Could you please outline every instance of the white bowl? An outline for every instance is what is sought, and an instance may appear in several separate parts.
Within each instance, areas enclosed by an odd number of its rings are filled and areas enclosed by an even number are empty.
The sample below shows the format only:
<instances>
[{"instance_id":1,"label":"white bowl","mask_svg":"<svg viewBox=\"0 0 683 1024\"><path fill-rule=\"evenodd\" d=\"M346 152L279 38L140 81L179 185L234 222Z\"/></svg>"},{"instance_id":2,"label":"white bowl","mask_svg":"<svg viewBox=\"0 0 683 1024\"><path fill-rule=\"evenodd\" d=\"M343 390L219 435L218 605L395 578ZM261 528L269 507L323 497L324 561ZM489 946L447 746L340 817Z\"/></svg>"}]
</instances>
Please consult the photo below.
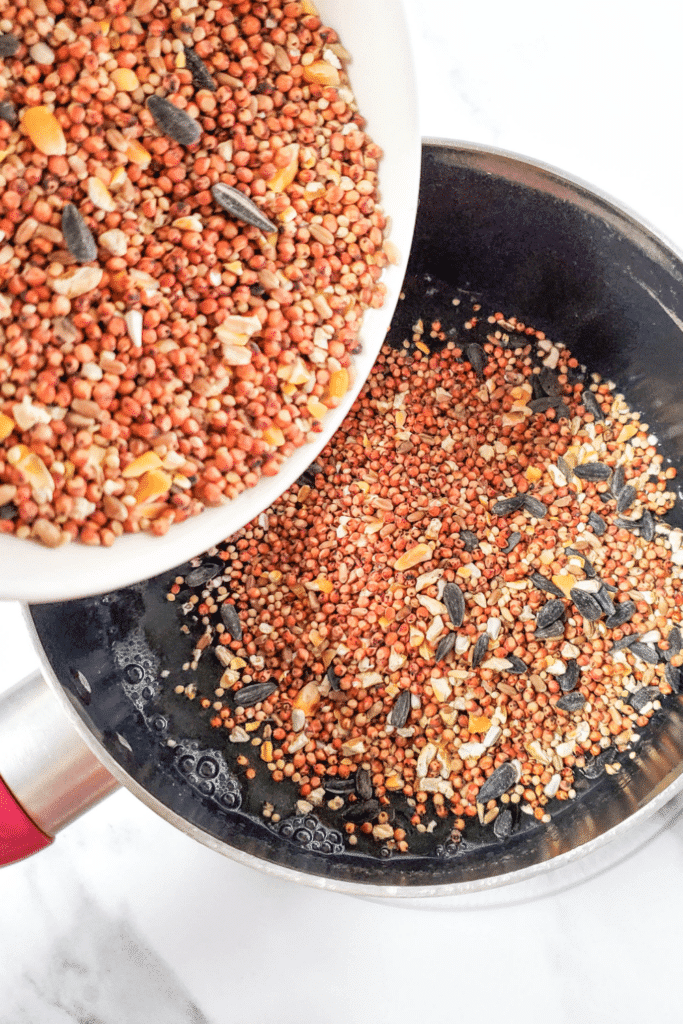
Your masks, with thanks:
<instances>
[{"instance_id":1,"label":"white bowl","mask_svg":"<svg viewBox=\"0 0 683 1024\"><path fill-rule=\"evenodd\" d=\"M419 181L420 153L415 79L402 0L320 0L317 6L324 22L335 28L352 57L348 72L361 112L367 120L369 133L385 152L380 167L381 202L392 223L390 236L400 254L400 263L385 270L382 279L388 291L383 309L366 311L361 334L363 353L354 358L355 383L339 407L329 413L317 441L299 448L276 477L266 478L225 506L207 510L184 523L173 526L163 538L144 534L124 535L109 549L75 543L53 550L33 542L0 536L0 598L36 602L56 601L106 592L156 575L190 559L240 529L288 488L315 458L344 419L374 363L391 320L406 269L416 213Z\"/></svg>"}]
</instances>

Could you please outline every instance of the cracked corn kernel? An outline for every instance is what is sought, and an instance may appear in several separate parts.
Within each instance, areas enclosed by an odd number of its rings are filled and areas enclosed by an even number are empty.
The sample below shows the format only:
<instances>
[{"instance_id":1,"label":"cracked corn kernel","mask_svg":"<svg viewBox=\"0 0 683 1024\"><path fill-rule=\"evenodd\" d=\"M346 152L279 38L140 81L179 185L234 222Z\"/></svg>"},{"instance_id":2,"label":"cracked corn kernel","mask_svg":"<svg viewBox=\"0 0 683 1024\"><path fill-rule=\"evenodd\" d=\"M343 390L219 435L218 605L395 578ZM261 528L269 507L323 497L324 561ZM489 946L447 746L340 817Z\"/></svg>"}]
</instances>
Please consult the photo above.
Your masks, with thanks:
<instances>
[{"instance_id":1,"label":"cracked corn kernel","mask_svg":"<svg viewBox=\"0 0 683 1024\"><path fill-rule=\"evenodd\" d=\"M89 199L97 208L107 212L114 212L116 209L116 204L110 192L100 178L92 176L88 179L87 190Z\"/></svg>"},{"instance_id":2,"label":"cracked corn kernel","mask_svg":"<svg viewBox=\"0 0 683 1024\"><path fill-rule=\"evenodd\" d=\"M12 432L15 426L14 421L8 416L0 412L0 442L6 440Z\"/></svg>"},{"instance_id":3,"label":"cracked corn kernel","mask_svg":"<svg viewBox=\"0 0 683 1024\"><path fill-rule=\"evenodd\" d=\"M148 451L134 460L122 470L122 475L124 479L140 477L145 473L151 470L160 468L162 464L160 457L154 452Z\"/></svg>"},{"instance_id":4,"label":"cracked corn kernel","mask_svg":"<svg viewBox=\"0 0 683 1024\"><path fill-rule=\"evenodd\" d=\"M263 432L262 438L267 444L277 446L277 447L282 446L285 442L285 437L283 432L278 426L271 426Z\"/></svg>"},{"instance_id":5,"label":"cracked corn kernel","mask_svg":"<svg viewBox=\"0 0 683 1024\"><path fill-rule=\"evenodd\" d=\"M139 79L133 70L123 67L118 67L111 73L111 78L118 91L129 92L135 91L140 85Z\"/></svg>"},{"instance_id":6,"label":"cracked corn kernel","mask_svg":"<svg viewBox=\"0 0 683 1024\"><path fill-rule=\"evenodd\" d=\"M420 543L411 548L398 558L394 564L394 568L398 571L405 571L413 567L421 562L431 558L432 554L432 549L428 544Z\"/></svg>"},{"instance_id":7,"label":"cracked corn kernel","mask_svg":"<svg viewBox=\"0 0 683 1024\"><path fill-rule=\"evenodd\" d=\"M349 372L344 368L331 372L329 386L329 393L332 398L339 399L345 395L349 388Z\"/></svg>"},{"instance_id":8,"label":"cracked corn kernel","mask_svg":"<svg viewBox=\"0 0 683 1024\"><path fill-rule=\"evenodd\" d=\"M141 478L135 496L137 504L145 504L151 502L164 495L170 490L172 483L172 477L164 471L159 469L153 469L144 474Z\"/></svg>"},{"instance_id":9,"label":"cracked corn kernel","mask_svg":"<svg viewBox=\"0 0 683 1024\"><path fill-rule=\"evenodd\" d=\"M47 106L42 105L28 108L21 114L21 126L39 151L48 156L62 156L66 154L66 140L59 121Z\"/></svg>"},{"instance_id":10,"label":"cracked corn kernel","mask_svg":"<svg viewBox=\"0 0 683 1024\"><path fill-rule=\"evenodd\" d=\"M322 61L315 61L303 68L303 77L306 82L323 86L336 86L340 84L340 78L338 70L329 62L320 60Z\"/></svg>"},{"instance_id":11,"label":"cracked corn kernel","mask_svg":"<svg viewBox=\"0 0 683 1024\"><path fill-rule=\"evenodd\" d=\"M284 147L279 151L282 157L287 158L287 164L283 167L278 169L275 174L266 183L267 188L272 191L277 193L284 192L291 185L295 178L299 168L299 145L295 143Z\"/></svg>"}]
</instances>

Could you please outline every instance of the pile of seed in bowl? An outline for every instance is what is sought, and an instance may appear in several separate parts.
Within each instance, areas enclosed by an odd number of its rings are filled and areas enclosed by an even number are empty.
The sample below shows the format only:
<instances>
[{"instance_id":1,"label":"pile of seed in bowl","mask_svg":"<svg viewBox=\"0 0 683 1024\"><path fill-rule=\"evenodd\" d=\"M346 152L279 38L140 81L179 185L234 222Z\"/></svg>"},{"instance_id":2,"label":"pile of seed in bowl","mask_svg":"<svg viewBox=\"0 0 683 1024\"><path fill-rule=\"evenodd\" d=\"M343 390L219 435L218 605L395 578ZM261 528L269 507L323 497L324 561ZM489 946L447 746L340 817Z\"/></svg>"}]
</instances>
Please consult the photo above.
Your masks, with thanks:
<instances>
[{"instance_id":1,"label":"pile of seed in bowl","mask_svg":"<svg viewBox=\"0 0 683 1024\"><path fill-rule=\"evenodd\" d=\"M175 692L192 698L225 740L249 780L264 763L274 781L290 780L296 788L298 813L330 809L339 814L350 846L368 838L388 850L408 851L413 837L449 822L456 840L470 822L504 840L526 815L542 823L575 794L576 772L591 778L618 771L665 695L681 690L682 533L663 520L676 498L668 489L676 471L665 467L649 430L611 385L587 373L562 345L500 312L485 318L476 305L456 334L428 316L414 324L405 345L385 346L351 414L307 474L265 513L177 578L167 597L179 603L179 627L190 635L195 649ZM212 692L196 687L199 659L211 659Z\"/></svg>"},{"instance_id":2,"label":"pile of seed in bowl","mask_svg":"<svg viewBox=\"0 0 683 1024\"><path fill-rule=\"evenodd\" d=\"M344 66L348 56L334 31L322 24L310 0L253 2L124 0L0 0L0 531L54 546L73 540L108 547L121 533L148 530L157 535L208 506L218 506L280 469L286 457L321 431L324 417L349 388L349 370L363 311L383 304L382 268L397 255L384 236L386 220L377 199L378 148L366 134Z\"/></svg>"}]
</instances>

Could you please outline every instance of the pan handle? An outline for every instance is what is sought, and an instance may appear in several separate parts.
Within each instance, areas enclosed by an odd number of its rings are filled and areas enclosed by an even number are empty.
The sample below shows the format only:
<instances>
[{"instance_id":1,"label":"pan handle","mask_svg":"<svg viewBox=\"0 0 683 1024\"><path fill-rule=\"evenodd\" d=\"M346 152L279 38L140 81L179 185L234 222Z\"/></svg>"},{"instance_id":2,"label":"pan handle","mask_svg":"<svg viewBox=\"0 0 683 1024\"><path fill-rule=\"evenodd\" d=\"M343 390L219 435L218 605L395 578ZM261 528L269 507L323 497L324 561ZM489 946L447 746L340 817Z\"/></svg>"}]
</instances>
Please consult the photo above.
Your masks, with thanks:
<instances>
[{"instance_id":1,"label":"pan handle","mask_svg":"<svg viewBox=\"0 0 683 1024\"><path fill-rule=\"evenodd\" d=\"M17 861L49 845L56 833L118 787L118 783L96 757L69 721L42 675L38 672L28 677L0 696L0 865Z\"/></svg>"}]
</instances>

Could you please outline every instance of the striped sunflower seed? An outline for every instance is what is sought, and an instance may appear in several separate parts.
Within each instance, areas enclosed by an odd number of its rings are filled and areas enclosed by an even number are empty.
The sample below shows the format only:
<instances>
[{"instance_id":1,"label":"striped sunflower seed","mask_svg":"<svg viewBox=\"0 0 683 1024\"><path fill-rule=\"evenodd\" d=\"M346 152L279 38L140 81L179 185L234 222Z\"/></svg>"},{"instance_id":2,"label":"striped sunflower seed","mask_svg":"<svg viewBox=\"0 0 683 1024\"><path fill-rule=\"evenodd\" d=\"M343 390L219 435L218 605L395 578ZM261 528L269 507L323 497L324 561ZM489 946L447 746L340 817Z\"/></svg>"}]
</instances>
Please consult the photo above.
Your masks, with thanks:
<instances>
[{"instance_id":1,"label":"striped sunflower seed","mask_svg":"<svg viewBox=\"0 0 683 1024\"><path fill-rule=\"evenodd\" d=\"M20 45L20 41L15 35L8 33L0 35L0 58L5 58L14 56L18 50Z\"/></svg>"},{"instance_id":2,"label":"striped sunflower seed","mask_svg":"<svg viewBox=\"0 0 683 1024\"><path fill-rule=\"evenodd\" d=\"M653 701L661 698L662 694L658 687L654 686L644 686L633 693L629 694L626 700L636 712L640 712L645 706Z\"/></svg>"},{"instance_id":3,"label":"striped sunflower seed","mask_svg":"<svg viewBox=\"0 0 683 1024\"><path fill-rule=\"evenodd\" d=\"M156 124L162 133L182 145L190 146L198 142L202 133L202 129L199 123L184 111L177 107L167 98L156 95L152 95L147 98L147 106Z\"/></svg>"},{"instance_id":4,"label":"striped sunflower seed","mask_svg":"<svg viewBox=\"0 0 683 1024\"><path fill-rule=\"evenodd\" d=\"M581 397L581 401L587 413L593 415L596 421L603 421L605 417L594 393L588 388L584 387Z\"/></svg>"},{"instance_id":5,"label":"striped sunflower seed","mask_svg":"<svg viewBox=\"0 0 683 1024\"><path fill-rule=\"evenodd\" d=\"M612 472L611 468L605 464L600 462L591 462L580 466L576 466L574 470L575 475L581 479L591 482L603 481L609 479Z\"/></svg>"},{"instance_id":6,"label":"striped sunflower seed","mask_svg":"<svg viewBox=\"0 0 683 1024\"><path fill-rule=\"evenodd\" d=\"M524 508L534 517L539 519L544 517L547 514L548 508L543 502L529 494L524 494Z\"/></svg>"},{"instance_id":7,"label":"striped sunflower seed","mask_svg":"<svg viewBox=\"0 0 683 1024\"><path fill-rule=\"evenodd\" d=\"M575 691L564 695L559 699L555 705L557 709L570 713L580 710L586 702L585 697L579 692Z\"/></svg>"},{"instance_id":8,"label":"striped sunflower seed","mask_svg":"<svg viewBox=\"0 0 683 1024\"><path fill-rule=\"evenodd\" d=\"M194 587L198 586L213 579L224 571L225 567L224 563L218 563L210 562L202 565L190 571L185 578L185 583L187 586Z\"/></svg>"},{"instance_id":9,"label":"striped sunflower seed","mask_svg":"<svg viewBox=\"0 0 683 1024\"><path fill-rule=\"evenodd\" d=\"M563 591L551 580L539 573L534 571L529 577L534 586L540 590L552 594L557 597L564 598L565 596Z\"/></svg>"},{"instance_id":10,"label":"striped sunflower seed","mask_svg":"<svg viewBox=\"0 0 683 1024\"><path fill-rule=\"evenodd\" d=\"M478 379L483 381L484 377L483 370L485 363L485 353L481 346L475 342L467 345L465 350L467 358Z\"/></svg>"},{"instance_id":11,"label":"striped sunflower seed","mask_svg":"<svg viewBox=\"0 0 683 1024\"><path fill-rule=\"evenodd\" d=\"M540 385L547 396L556 397L562 395L562 389L558 379L557 373L549 367L543 366L540 371L539 376Z\"/></svg>"},{"instance_id":12,"label":"striped sunflower seed","mask_svg":"<svg viewBox=\"0 0 683 1024\"><path fill-rule=\"evenodd\" d=\"M587 763L581 770L583 775L589 779L593 780L598 778L604 773L606 765L615 761L617 756L613 748L610 747Z\"/></svg>"},{"instance_id":13,"label":"striped sunflower seed","mask_svg":"<svg viewBox=\"0 0 683 1024\"><path fill-rule=\"evenodd\" d=\"M580 671L577 660L573 658L567 661L567 667L565 673L557 677L557 681L562 689L563 693L568 693L574 690L579 681Z\"/></svg>"},{"instance_id":14,"label":"striped sunflower seed","mask_svg":"<svg viewBox=\"0 0 683 1024\"><path fill-rule=\"evenodd\" d=\"M556 397L543 396L532 400L527 403L529 409L535 414L545 412L552 408L557 408L560 403L560 399Z\"/></svg>"},{"instance_id":15,"label":"striped sunflower seed","mask_svg":"<svg viewBox=\"0 0 683 1024\"><path fill-rule=\"evenodd\" d=\"M236 609L234 605L228 602L224 601L221 605L220 609L221 619L226 628L234 640L241 641L243 637L242 626Z\"/></svg>"},{"instance_id":16,"label":"striped sunflower seed","mask_svg":"<svg viewBox=\"0 0 683 1024\"><path fill-rule=\"evenodd\" d=\"M477 803L486 804L489 800L497 799L501 796L517 783L518 775L516 768L508 762L498 766L486 780L477 794Z\"/></svg>"},{"instance_id":17,"label":"striped sunflower seed","mask_svg":"<svg viewBox=\"0 0 683 1024\"><path fill-rule=\"evenodd\" d=\"M265 700L277 690L277 685L273 682L249 684L243 687L234 694L235 705L243 707L251 707Z\"/></svg>"},{"instance_id":18,"label":"striped sunflower seed","mask_svg":"<svg viewBox=\"0 0 683 1024\"><path fill-rule=\"evenodd\" d=\"M616 607L612 599L610 592L602 585L599 590L594 595L596 600L601 607L603 611L607 616L611 616L616 613Z\"/></svg>"},{"instance_id":19,"label":"striped sunflower seed","mask_svg":"<svg viewBox=\"0 0 683 1024\"><path fill-rule=\"evenodd\" d=\"M603 610L594 595L573 587L570 591L570 598L581 615L590 622L600 620L603 614Z\"/></svg>"},{"instance_id":20,"label":"striped sunflower seed","mask_svg":"<svg viewBox=\"0 0 683 1024\"><path fill-rule=\"evenodd\" d=\"M93 235L82 216L74 204L68 202L62 212L61 227L66 245L70 253L81 263L86 263L95 260L97 256L97 246Z\"/></svg>"},{"instance_id":21,"label":"striped sunflower seed","mask_svg":"<svg viewBox=\"0 0 683 1024\"><path fill-rule=\"evenodd\" d=\"M493 831L496 838L500 840L505 840L511 835L513 827L513 817L512 813L508 808L504 808L493 821Z\"/></svg>"},{"instance_id":22,"label":"striped sunflower seed","mask_svg":"<svg viewBox=\"0 0 683 1024\"><path fill-rule=\"evenodd\" d=\"M479 666L484 658L488 650L490 642L490 637L488 633L484 631L478 638L472 650L471 663L473 669Z\"/></svg>"},{"instance_id":23,"label":"striped sunflower seed","mask_svg":"<svg viewBox=\"0 0 683 1024\"><path fill-rule=\"evenodd\" d=\"M614 498L619 498L618 497L625 485L625 474L624 465L621 463L615 467L610 484L610 490Z\"/></svg>"},{"instance_id":24,"label":"striped sunflower seed","mask_svg":"<svg viewBox=\"0 0 683 1024\"><path fill-rule=\"evenodd\" d=\"M217 92L217 86L204 62L190 46L185 46L184 51L186 66L191 72L193 84L199 89L205 89L213 92Z\"/></svg>"},{"instance_id":25,"label":"striped sunflower seed","mask_svg":"<svg viewBox=\"0 0 683 1024\"><path fill-rule=\"evenodd\" d=\"M330 684L331 689L335 691L339 689L339 681L341 677L337 675L334 664L331 662L327 669L326 676L327 679Z\"/></svg>"},{"instance_id":26,"label":"striped sunflower seed","mask_svg":"<svg viewBox=\"0 0 683 1024\"><path fill-rule=\"evenodd\" d=\"M665 679L675 693L680 693L683 687L683 673L680 667L673 666L668 661L665 667Z\"/></svg>"},{"instance_id":27,"label":"striped sunflower seed","mask_svg":"<svg viewBox=\"0 0 683 1024\"><path fill-rule=\"evenodd\" d=\"M636 489L631 484L626 485L620 490L616 500L616 510L618 514L625 512L629 509L635 500L637 495Z\"/></svg>"},{"instance_id":28,"label":"striped sunflower seed","mask_svg":"<svg viewBox=\"0 0 683 1024\"><path fill-rule=\"evenodd\" d=\"M574 474L572 469L563 457L559 456L557 462L558 468L565 478L568 483L570 482Z\"/></svg>"},{"instance_id":29,"label":"striped sunflower seed","mask_svg":"<svg viewBox=\"0 0 683 1024\"><path fill-rule=\"evenodd\" d=\"M621 650L628 649L631 645L639 640L641 634L635 633L623 637L619 640L614 642L610 650L610 654Z\"/></svg>"},{"instance_id":30,"label":"striped sunflower seed","mask_svg":"<svg viewBox=\"0 0 683 1024\"><path fill-rule=\"evenodd\" d=\"M640 528L641 520L630 520L619 516L615 518L614 523L617 527L617 528L624 529L640 537L641 530Z\"/></svg>"},{"instance_id":31,"label":"striped sunflower seed","mask_svg":"<svg viewBox=\"0 0 683 1024\"><path fill-rule=\"evenodd\" d=\"M647 663L653 665L659 664L660 660L660 652L649 644L638 641L630 645L629 650L636 656Z\"/></svg>"},{"instance_id":32,"label":"striped sunflower seed","mask_svg":"<svg viewBox=\"0 0 683 1024\"><path fill-rule=\"evenodd\" d=\"M534 637L539 640L558 638L564 635L565 625L563 621L557 620L556 621L543 628L537 628L534 632Z\"/></svg>"},{"instance_id":33,"label":"striped sunflower seed","mask_svg":"<svg viewBox=\"0 0 683 1024\"><path fill-rule=\"evenodd\" d=\"M680 653L683 646L683 640L680 629L676 626L673 626L669 632L667 639L669 647L663 654L666 661L670 661L672 657Z\"/></svg>"},{"instance_id":34,"label":"striped sunflower seed","mask_svg":"<svg viewBox=\"0 0 683 1024\"><path fill-rule=\"evenodd\" d=\"M454 648L456 640L456 633L451 631L444 636L440 641L437 647L435 655L435 662L438 663L447 657Z\"/></svg>"},{"instance_id":35,"label":"striped sunflower seed","mask_svg":"<svg viewBox=\"0 0 683 1024\"><path fill-rule=\"evenodd\" d=\"M406 725L411 709L411 695L410 690L405 690L400 693L387 717L387 724L397 728L402 728Z\"/></svg>"},{"instance_id":36,"label":"striped sunflower seed","mask_svg":"<svg viewBox=\"0 0 683 1024\"><path fill-rule=\"evenodd\" d=\"M539 611L536 617L536 624L538 628L544 628L561 618L564 614L565 608L564 602L558 598L547 602Z\"/></svg>"},{"instance_id":37,"label":"striped sunflower seed","mask_svg":"<svg viewBox=\"0 0 683 1024\"><path fill-rule=\"evenodd\" d=\"M344 811L343 816L346 821L354 823L370 822L379 815L380 805L377 799L368 799L363 801L359 801L351 805Z\"/></svg>"},{"instance_id":38,"label":"striped sunflower seed","mask_svg":"<svg viewBox=\"0 0 683 1024\"><path fill-rule=\"evenodd\" d=\"M509 668L506 670L511 674L516 675L520 675L524 674L528 671L528 667L522 659L512 654L506 654L506 659L509 663Z\"/></svg>"},{"instance_id":39,"label":"striped sunflower seed","mask_svg":"<svg viewBox=\"0 0 683 1024\"><path fill-rule=\"evenodd\" d=\"M506 546L501 550L505 554L510 553L517 545L522 538L521 533L517 532L512 532L509 537Z\"/></svg>"},{"instance_id":40,"label":"striped sunflower seed","mask_svg":"<svg viewBox=\"0 0 683 1024\"><path fill-rule=\"evenodd\" d=\"M505 516L514 513L523 507L524 503L524 495L518 494L505 498L500 498L494 504L491 511L494 515L501 516Z\"/></svg>"},{"instance_id":41,"label":"striped sunflower seed","mask_svg":"<svg viewBox=\"0 0 683 1024\"><path fill-rule=\"evenodd\" d=\"M462 624L465 612L465 602L463 593L459 586L455 583L449 581L444 588L442 596L442 601L446 606L449 616L454 627L459 628Z\"/></svg>"},{"instance_id":42,"label":"striped sunflower seed","mask_svg":"<svg viewBox=\"0 0 683 1024\"><path fill-rule=\"evenodd\" d=\"M560 401L556 407L556 419L562 419L569 420L571 417L571 413L568 407L564 401Z\"/></svg>"},{"instance_id":43,"label":"striped sunflower seed","mask_svg":"<svg viewBox=\"0 0 683 1024\"><path fill-rule=\"evenodd\" d=\"M640 519L639 524L641 535L646 542L650 543L654 539L655 529L655 523L651 512L647 509L646 509Z\"/></svg>"},{"instance_id":44,"label":"striped sunflower seed","mask_svg":"<svg viewBox=\"0 0 683 1024\"><path fill-rule=\"evenodd\" d=\"M476 549L479 545L479 540L476 534L471 531L465 529L460 531L460 538L463 540L466 552L470 552Z\"/></svg>"},{"instance_id":45,"label":"striped sunflower seed","mask_svg":"<svg viewBox=\"0 0 683 1024\"><path fill-rule=\"evenodd\" d=\"M211 187L212 196L218 205L236 219L253 226L266 233L272 233L277 232L277 226L271 222L251 200L237 189L222 183L218 183Z\"/></svg>"},{"instance_id":46,"label":"striped sunflower seed","mask_svg":"<svg viewBox=\"0 0 683 1024\"><path fill-rule=\"evenodd\" d=\"M596 535L599 537L605 534L607 529L607 525L604 519L592 510L588 517L588 524Z\"/></svg>"},{"instance_id":47,"label":"striped sunflower seed","mask_svg":"<svg viewBox=\"0 0 683 1024\"><path fill-rule=\"evenodd\" d=\"M362 800L370 800L373 796L373 789L370 772L366 769L359 767L354 775L355 790L358 796Z\"/></svg>"}]
</instances>

